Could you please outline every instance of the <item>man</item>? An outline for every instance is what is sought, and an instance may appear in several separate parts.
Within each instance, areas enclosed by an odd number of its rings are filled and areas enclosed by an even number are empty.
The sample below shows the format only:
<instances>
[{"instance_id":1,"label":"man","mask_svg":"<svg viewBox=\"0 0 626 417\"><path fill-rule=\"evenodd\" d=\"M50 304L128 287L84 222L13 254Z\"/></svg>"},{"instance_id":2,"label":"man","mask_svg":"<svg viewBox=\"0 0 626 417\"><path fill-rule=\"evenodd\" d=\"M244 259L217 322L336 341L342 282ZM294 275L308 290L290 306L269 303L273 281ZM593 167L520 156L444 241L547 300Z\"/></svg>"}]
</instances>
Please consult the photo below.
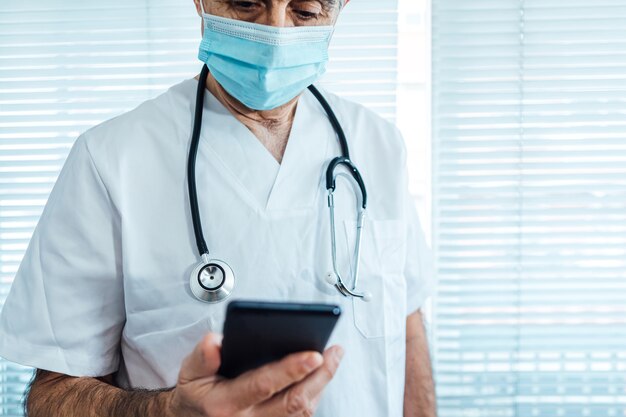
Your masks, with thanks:
<instances>
[{"instance_id":1,"label":"man","mask_svg":"<svg viewBox=\"0 0 626 417\"><path fill-rule=\"evenodd\" d=\"M220 332L226 303L205 304L189 292L189 274L198 263L185 178L198 80L187 80L130 112L89 130L76 141L43 213L4 308L1 320L0 354L10 360L39 368L26 401L29 416L277 416L435 416L434 391L420 307L430 290L428 253L407 188L405 153L398 130L363 108L324 92L348 137L352 161L359 165L369 194L368 216L363 239L359 283L371 293L371 301L342 296L323 279L330 269L330 235L323 174L328 161L341 152L326 112L305 87L323 73L326 51L314 40L330 34L343 5L338 0L205 0L195 8L204 21L200 57L210 68L196 171L199 204L207 243L216 258L228 260L238 278L232 298L340 303L344 312L325 354L302 352L229 380L216 376L220 361ZM346 175L338 174L336 204L338 258L344 277L352 277L350 267L357 197Z\"/></svg>"}]
</instances>

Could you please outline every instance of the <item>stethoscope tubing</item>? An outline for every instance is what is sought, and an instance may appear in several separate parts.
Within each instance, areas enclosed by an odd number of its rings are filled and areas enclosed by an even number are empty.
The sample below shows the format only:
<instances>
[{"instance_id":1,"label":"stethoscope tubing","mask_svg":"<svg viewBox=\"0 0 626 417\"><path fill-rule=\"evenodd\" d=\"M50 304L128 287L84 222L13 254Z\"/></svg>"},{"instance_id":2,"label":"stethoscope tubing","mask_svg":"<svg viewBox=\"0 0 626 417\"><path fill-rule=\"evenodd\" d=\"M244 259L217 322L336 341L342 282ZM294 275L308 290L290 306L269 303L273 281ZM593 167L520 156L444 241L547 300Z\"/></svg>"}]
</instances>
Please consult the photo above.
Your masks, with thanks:
<instances>
[{"instance_id":1,"label":"stethoscope tubing","mask_svg":"<svg viewBox=\"0 0 626 417\"><path fill-rule=\"evenodd\" d=\"M190 207L195 238L199 254L201 256L209 254L208 247L204 238L198 200L196 182L196 166L197 154L201 130L204 105L204 100L206 88L206 82L209 72L207 65L205 64L202 69L199 79L196 98L193 128L187 167L188 185Z\"/></svg>"},{"instance_id":2,"label":"stethoscope tubing","mask_svg":"<svg viewBox=\"0 0 626 417\"><path fill-rule=\"evenodd\" d=\"M307 88L315 97L325 111L336 134L341 148L341 155L332 159L327 167L325 177L331 221L331 244L333 269L336 276L335 287L345 296L351 296L365 299L369 297L368 293L356 293L356 288L358 277L358 265L360 257L361 237L364 216L367 205L367 191L362 177L355 164L351 161L349 149L345 133L337 117L327 100L313 84ZM354 262L355 277L352 291L346 287L339 273L337 265L334 208L333 194L336 188L334 172L338 166L345 166L356 182L361 192L362 198L357 221L357 239L355 247ZM187 166L188 188L191 213L194 233L198 252L204 262L197 267L199 272L210 263L209 252L204 236L199 208L196 180L196 163L202 124L206 86L209 70L205 63L199 77L194 114L194 122ZM195 296L205 301L210 301L210 294L204 294L201 289L195 289L203 294ZM233 276L229 266L219 261L215 261L228 270L231 287ZM194 278L198 274L192 273L192 283Z\"/></svg>"}]
</instances>

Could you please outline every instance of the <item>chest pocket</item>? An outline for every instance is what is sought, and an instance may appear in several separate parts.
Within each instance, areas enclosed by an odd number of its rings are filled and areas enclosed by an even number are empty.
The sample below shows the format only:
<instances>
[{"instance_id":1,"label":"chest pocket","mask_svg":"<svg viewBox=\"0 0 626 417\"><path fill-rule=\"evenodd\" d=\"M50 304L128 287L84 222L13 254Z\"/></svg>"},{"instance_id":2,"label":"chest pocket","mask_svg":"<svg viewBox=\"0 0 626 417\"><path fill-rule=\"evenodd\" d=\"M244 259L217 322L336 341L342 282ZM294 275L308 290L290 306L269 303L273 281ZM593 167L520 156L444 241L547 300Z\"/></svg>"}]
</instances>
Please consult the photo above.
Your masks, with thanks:
<instances>
[{"instance_id":1,"label":"chest pocket","mask_svg":"<svg viewBox=\"0 0 626 417\"><path fill-rule=\"evenodd\" d=\"M373 295L369 303L357 298L353 299L354 325L365 338L385 337L392 338L401 334L405 328L406 296L406 285L403 273L405 256L405 233L401 228L401 222L397 220L368 220L362 233L361 254L358 291L368 291ZM356 223L352 221L344 221L346 242L348 250L353 250L356 233ZM348 279L350 286L353 280Z\"/></svg>"}]
</instances>

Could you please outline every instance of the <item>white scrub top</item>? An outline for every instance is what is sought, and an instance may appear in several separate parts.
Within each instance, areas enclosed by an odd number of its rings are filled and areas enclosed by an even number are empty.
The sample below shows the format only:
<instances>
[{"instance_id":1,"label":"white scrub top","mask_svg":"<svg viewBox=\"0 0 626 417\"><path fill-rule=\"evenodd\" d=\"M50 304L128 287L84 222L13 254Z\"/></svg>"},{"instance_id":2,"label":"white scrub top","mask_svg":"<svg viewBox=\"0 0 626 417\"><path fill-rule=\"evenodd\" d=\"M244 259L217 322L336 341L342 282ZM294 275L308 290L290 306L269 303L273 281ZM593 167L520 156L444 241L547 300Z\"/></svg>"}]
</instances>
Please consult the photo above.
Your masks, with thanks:
<instances>
[{"instance_id":1,"label":"white scrub top","mask_svg":"<svg viewBox=\"0 0 626 417\"><path fill-rule=\"evenodd\" d=\"M154 389L174 386L182 360L207 332L221 332L227 303L208 304L195 300L189 289L189 274L199 261L191 220L187 188L186 167L192 127L197 80L190 78L137 108L89 130L77 139L48 201L13 284L0 318L0 355L17 363L76 376L99 376L114 373L120 386ZM398 417L402 416L405 369L405 317L419 308L432 287L429 251L408 191L404 143L397 129L367 109L325 92L343 127L350 145L351 157L362 173L369 195L368 216L364 232L359 280L361 288L374 294L370 302L343 297L323 279L331 269L329 218L324 180L326 164L341 151L326 113L308 90L300 99L282 165L278 163L250 131L234 118L211 93L206 94L201 138L197 161L197 188L205 237L212 256L230 263L237 279L231 299L337 303L344 311L329 343L342 345L346 354L336 375L323 394L316 416ZM339 260L345 278L349 276L355 232L356 200L351 181L340 174L336 193Z\"/></svg>"}]
</instances>

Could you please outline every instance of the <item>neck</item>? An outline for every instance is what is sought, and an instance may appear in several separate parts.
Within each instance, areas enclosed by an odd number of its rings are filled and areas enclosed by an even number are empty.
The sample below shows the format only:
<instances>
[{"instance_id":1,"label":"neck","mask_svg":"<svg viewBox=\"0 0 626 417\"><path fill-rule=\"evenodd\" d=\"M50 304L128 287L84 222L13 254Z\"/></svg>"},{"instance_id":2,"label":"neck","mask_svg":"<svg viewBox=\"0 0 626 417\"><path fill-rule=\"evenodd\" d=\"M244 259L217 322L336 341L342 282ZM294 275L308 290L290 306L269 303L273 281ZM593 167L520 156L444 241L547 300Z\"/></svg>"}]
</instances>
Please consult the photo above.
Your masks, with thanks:
<instances>
[{"instance_id":1,"label":"neck","mask_svg":"<svg viewBox=\"0 0 626 417\"><path fill-rule=\"evenodd\" d=\"M299 96L296 97L289 102L277 108L269 110L254 110L249 108L227 93L222 86L217 82L213 76L209 73L206 84L206 88L218 99L233 116L247 127L261 142L278 162L282 162L282 158L284 154L294 118Z\"/></svg>"}]
</instances>

